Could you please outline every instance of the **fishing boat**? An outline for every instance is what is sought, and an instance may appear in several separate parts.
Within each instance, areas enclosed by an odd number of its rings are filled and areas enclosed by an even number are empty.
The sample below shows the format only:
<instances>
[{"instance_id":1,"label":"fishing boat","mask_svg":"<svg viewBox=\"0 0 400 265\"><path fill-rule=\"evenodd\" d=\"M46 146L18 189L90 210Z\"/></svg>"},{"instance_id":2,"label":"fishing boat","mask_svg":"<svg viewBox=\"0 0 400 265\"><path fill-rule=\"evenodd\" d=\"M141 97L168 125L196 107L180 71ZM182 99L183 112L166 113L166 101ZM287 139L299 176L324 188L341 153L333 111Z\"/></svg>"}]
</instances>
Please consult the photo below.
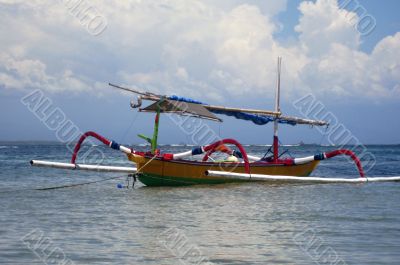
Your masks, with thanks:
<instances>
[{"instance_id":1,"label":"fishing boat","mask_svg":"<svg viewBox=\"0 0 400 265\"><path fill-rule=\"evenodd\" d=\"M299 158L285 157L280 153L278 131L279 124L322 126L329 126L328 122L283 115L280 108L280 90L281 58L278 58L277 69L277 80L274 110L263 110L210 105L193 99L173 95L167 96L111 84L111 87L130 92L138 95L137 101L132 101L130 106L141 112L155 113L153 136L137 135L149 144L149 151L139 151L119 144L91 131L84 133L76 144L70 163L66 163L32 160L31 165L37 166L81 170L90 170L104 172L115 172L133 174L135 180L138 179L147 186L178 186L200 184L217 184L235 182L262 181L319 182L347 182L384 181L399 180L391 178L366 178L360 161L351 150L341 149ZM198 146L184 152L176 153L165 153L160 150L157 141L158 137L160 116L166 113L176 115L193 117L218 122L223 120L216 115L225 115L250 122L258 126L273 123L273 141L271 146L264 156L260 157L248 154L242 144L232 138L220 139L207 145ZM123 167L77 164L76 160L82 144L89 137L93 137L113 149L118 150L126 154L128 159L136 165L136 167ZM320 178L309 176L322 160L329 159L338 155L345 155L350 157L354 162L361 177L355 179ZM223 159L211 160L212 155L217 152L225 156ZM147 106L143 106L143 101L150 102Z\"/></svg>"}]
</instances>

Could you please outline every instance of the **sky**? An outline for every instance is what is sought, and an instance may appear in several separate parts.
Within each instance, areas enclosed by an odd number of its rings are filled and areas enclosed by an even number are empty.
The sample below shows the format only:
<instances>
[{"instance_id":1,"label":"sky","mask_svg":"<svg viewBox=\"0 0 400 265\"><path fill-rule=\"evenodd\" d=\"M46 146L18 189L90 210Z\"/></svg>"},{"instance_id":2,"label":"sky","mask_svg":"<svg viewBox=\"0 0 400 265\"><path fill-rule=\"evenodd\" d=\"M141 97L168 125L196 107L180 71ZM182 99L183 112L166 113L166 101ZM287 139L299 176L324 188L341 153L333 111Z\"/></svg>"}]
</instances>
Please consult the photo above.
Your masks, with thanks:
<instances>
[{"instance_id":1,"label":"sky","mask_svg":"<svg viewBox=\"0 0 400 265\"><path fill-rule=\"evenodd\" d=\"M0 141L63 141L61 130L71 126L78 132L95 131L109 138L125 143L143 143L136 135L140 132L151 136L154 114L139 113L129 106L135 95L109 88L108 82L165 95L178 95L192 98L215 105L273 110L276 82L276 62L278 56L282 56L281 109L284 114L312 119L328 118L332 126L323 129L300 126L280 125L279 132L281 143L292 144L299 142L333 144L351 143L374 144L400 144L400 34L399 1L345 0L288 1L284 0L161 0L110 1L104 0L23 1L19 0L0 0ZM162 115L159 142L202 144L206 137L199 137L202 127L221 138L233 138L248 144L271 144L273 128L271 124L261 126L223 116L223 123L185 119Z\"/></svg>"}]
</instances>

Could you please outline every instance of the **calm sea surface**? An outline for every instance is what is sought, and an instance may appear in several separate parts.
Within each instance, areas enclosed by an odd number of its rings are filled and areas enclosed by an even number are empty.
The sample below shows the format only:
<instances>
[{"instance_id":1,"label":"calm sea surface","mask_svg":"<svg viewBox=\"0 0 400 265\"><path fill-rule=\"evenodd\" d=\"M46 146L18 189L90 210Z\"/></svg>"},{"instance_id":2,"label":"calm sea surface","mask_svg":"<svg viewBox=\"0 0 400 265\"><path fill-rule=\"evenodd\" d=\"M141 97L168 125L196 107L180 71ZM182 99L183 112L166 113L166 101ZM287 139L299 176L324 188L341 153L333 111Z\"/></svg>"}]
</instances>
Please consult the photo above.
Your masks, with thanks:
<instances>
[{"instance_id":1,"label":"calm sea surface","mask_svg":"<svg viewBox=\"0 0 400 265\"><path fill-rule=\"evenodd\" d=\"M0 143L0 264L219 264L400 264L400 183L381 183L356 185L348 184L274 184L238 184L173 188L149 188L138 185L133 189L117 189L118 183L125 184L125 176L105 173L79 172L29 167L30 159L38 159L67 162L70 156L65 146L60 144L28 143ZM400 175L400 146L368 146L368 150L375 155L377 163L367 174L371 176L389 176ZM319 176L357 177L356 167L343 158L335 158L328 161L323 161L312 175ZM106 154L105 164L130 165L122 154L102 147L96 147ZM300 147L287 147L294 156L304 156L332 149L331 147L304 146ZM33 189L94 181L121 176L115 179L77 187L41 191ZM267 147L247 146L248 153L261 156ZM176 152L187 150L188 147L163 146L164 150Z\"/></svg>"}]
</instances>

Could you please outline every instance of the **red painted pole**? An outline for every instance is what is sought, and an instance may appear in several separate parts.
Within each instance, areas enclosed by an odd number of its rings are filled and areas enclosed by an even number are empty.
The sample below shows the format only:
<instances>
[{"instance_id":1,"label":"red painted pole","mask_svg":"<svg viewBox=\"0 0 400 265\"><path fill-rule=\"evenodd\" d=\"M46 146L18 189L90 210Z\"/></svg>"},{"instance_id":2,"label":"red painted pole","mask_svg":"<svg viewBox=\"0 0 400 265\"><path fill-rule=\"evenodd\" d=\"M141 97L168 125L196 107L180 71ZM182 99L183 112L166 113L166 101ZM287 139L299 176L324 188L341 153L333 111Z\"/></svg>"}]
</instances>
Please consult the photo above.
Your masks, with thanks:
<instances>
[{"instance_id":1,"label":"red painted pole","mask_svg":"<svg viewBox=\"0 0 400 265\"><path fill-rule=\"evenodd\" d=\"M274 136L273 139L273 158L274 162L277 162L278 161L279 151L279 145L278 136Z\"/></svg>"},{"instance_id":2,"label":"red painted pole","mask_svg":"<svg viewBox=\"0 0 400 265\"><path fill-rule=\"evenodd\" d=\"M340 150L336 150L326 153L325 154L326 158L328 159L338 155L346 155L351 157L351 158L355 163L358 169L359 173L361 177L365 177L365 175L361 162L357 156L351 150L343 149L338 149Z\"/></svg>"},{"instance_id":3,"label":"red painted pole","mask_svg":"<svg viewBox=\"0 0 400 265\"><path fill-rule=\"evenodd\" d=\"M205 156L203 158L203 162L207 161L209 156L210 155L215 151L217 147L223 144L233 144L237 146L243 157L244 162L245 166L245 172L249 174L250 174L250 164L248 159L246 150L243 147L239 142L233 139L231 139L227 138L229 139L224 139L204 147L204 151L207 152Z\"/></svg>"},{"instance_id":4,"label":"red painted pole","mask_svg":"<svg viewBox=\"0 0 400 265\"><path fill-rule=\"evenodd\" d=\"M81 147L81 145L88 136L93 137L97 139L103 143L108 146L110 146L111 141L102 136L92 131L88 131L81 136L74 149L74 151L71 160L71 164L75 164L75 163L77 156L78 153Z\"/></svg>"}]
</instances>

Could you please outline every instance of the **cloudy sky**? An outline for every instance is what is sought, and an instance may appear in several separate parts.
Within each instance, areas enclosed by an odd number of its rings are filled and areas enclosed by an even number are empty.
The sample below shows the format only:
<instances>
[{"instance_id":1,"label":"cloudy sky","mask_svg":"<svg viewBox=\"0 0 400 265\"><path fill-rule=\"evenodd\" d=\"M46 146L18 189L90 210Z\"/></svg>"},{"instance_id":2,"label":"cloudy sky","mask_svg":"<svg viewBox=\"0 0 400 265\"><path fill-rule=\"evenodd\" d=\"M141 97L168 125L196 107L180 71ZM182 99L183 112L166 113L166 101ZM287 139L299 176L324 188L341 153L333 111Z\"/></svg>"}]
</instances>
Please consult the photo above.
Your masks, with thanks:
<instances>
[{"instance_id":1,"label":"cloudy sky","mask_svg":"<svg viewBox=\"0 0 400 265\"><path fill-rule=\"evenodd\" d=\"M299 116L303 115L294 102L309 94L323 106L323 111L334 115L337 124L341 125L362 143L400 143L400 20L398 14L400 3L396 0L380 2L371 0L319 0L313 1L259 0L134 0L130 1L76 0L44 1L0 0L0 140L56 140L56 132L45 125L47 118L31 112L20 100L39 88L43 99L49 99L52 109L57 108L82 131L93 130L119 141L133 143L142 142L135 135L142 132L150 134L153 117L149 114L138 114L128 106L133 95L116 91L108 86L109 82L168 95L175 94L194 98L211 104L255 108L273 109L277 56L283 57L282 72L282 110L285 114ZM222 137L232 137L246 143L270 143L272 136L272 126L253 126L249 123L224 117L224 124L206 123ZM281 138L284 143L327 141L328 136L315 129L282 125ZM167 143L192 142L191 137L175 126L169 117L162 117L161 142Z\"/></svg>"}]
</instances>

